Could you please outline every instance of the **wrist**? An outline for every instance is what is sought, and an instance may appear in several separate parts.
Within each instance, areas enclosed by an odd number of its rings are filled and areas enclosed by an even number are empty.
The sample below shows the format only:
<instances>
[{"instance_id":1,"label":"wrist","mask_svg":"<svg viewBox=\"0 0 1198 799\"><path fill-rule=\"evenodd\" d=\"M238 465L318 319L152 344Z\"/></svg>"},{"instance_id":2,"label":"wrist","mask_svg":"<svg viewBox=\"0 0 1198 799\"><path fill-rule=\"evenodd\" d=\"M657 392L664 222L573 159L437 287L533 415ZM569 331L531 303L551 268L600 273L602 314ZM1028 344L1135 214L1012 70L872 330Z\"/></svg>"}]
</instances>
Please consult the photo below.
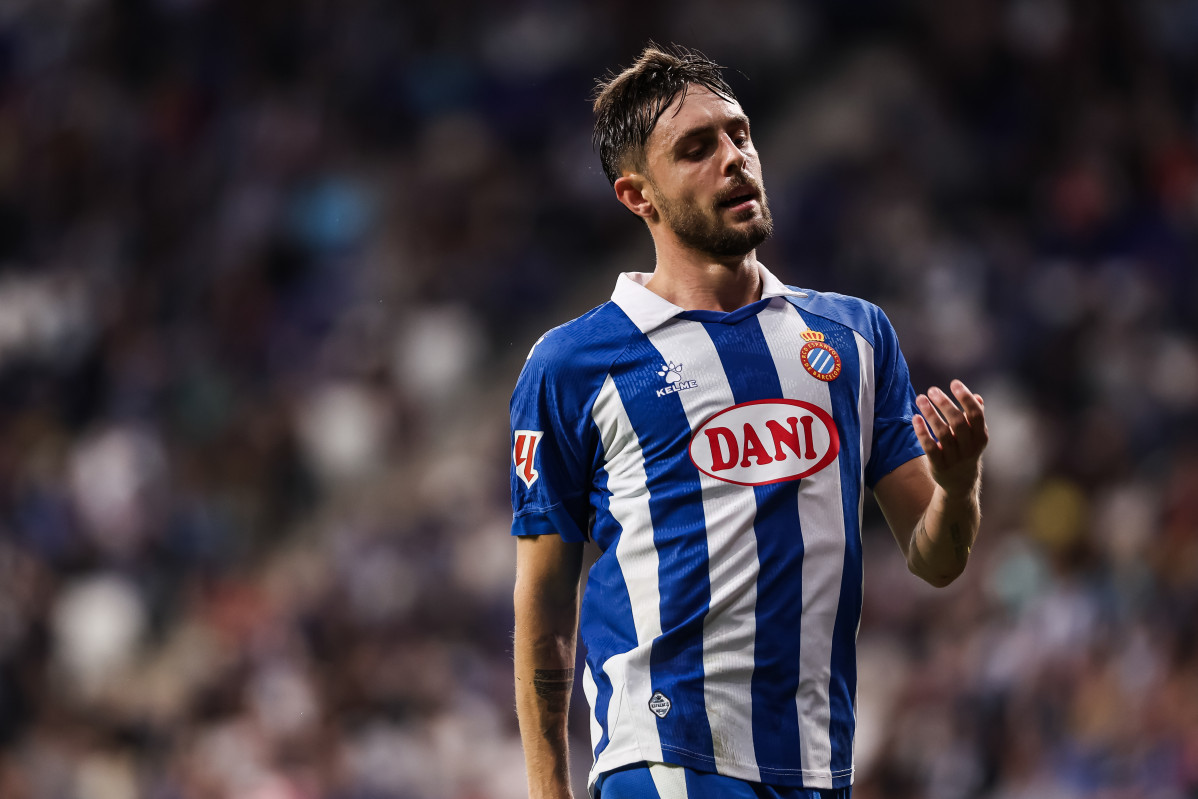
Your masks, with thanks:
<instances>
[{"instance_id":1,"label":"wrist","mask_svg":"<svg viewBox=\"0 0 1198 799\"><path fill-rule=\"evenodd\" d=\"M538 775L530 772L529 777L529 799L572 799L571 781L568 774Z\"/></svg>"},{"instance_id":2,"label":"wrist","mask_svg":"<svg viewBox=\"0 0 1198 799\"><path fill-rule=\"evenodd\" d=\"M942 505L947 510L966 510L978 505L978 493L976 484L960 486L942 486Z\"/></svg>"},{"instance_id":3,"label":"wrist","mask_svg":"<svg viewBox=\"0 0 1198 799\"><path fill-rule=\"evenodd\" d=\"M943 475L934 475L935 480L941 491L943 500L950 505L961 507L978 502L981 484L981 470L979 462L978 467L965 474Z\"/></svg>"}]
</instances>

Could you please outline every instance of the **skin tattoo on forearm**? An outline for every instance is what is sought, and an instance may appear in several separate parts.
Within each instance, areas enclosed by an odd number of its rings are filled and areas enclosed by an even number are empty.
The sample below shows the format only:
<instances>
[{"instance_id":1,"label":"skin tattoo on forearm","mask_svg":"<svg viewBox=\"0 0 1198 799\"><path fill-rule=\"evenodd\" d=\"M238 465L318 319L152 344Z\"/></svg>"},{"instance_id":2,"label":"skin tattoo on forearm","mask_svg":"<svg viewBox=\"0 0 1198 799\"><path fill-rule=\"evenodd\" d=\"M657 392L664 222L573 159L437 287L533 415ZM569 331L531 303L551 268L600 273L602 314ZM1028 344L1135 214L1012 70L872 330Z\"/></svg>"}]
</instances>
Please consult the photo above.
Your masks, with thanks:
<instances>
[{"instance_id":1,"label":"skin tattoo on forearm","mask_svg":"<svg viewBox=\"0 0 1198 799\"><path fill-rule=\"evenodd\" d=\"M953 543L956 560L963 565L967 562L968 557L971 552L971 546L967 542L966 536L962 530L960 523L952 523L949 527L950 539ZM926 528L926 523L921 519L915 537L916 542L921 535L931 541L931 537Z\"/></svg>"},{"instance_id":2,"label":"skin tattoo on forearm","mask_svg":"<svg viewBox=\"0 0 1198 799\"><path fill-rule=\"evenodd\" d=\"M965 563L971 551L971 547L966 543L959 524L955 523L950 526L950 535L955 547L955 552L958 562Z\"/></svg>"},{"instance_id":3,"label":"skin tattoo on forearm","mask_svg":"<svg viewBox=\"0 0 1198 799\"><path fill-rule=\"evenodd\" d=\"M574 673L573 667L564 669L534 669L534 688L538 697L547 700L552 710L564 710L567 705L572 688Z\"/></svg>"}]
</instances>

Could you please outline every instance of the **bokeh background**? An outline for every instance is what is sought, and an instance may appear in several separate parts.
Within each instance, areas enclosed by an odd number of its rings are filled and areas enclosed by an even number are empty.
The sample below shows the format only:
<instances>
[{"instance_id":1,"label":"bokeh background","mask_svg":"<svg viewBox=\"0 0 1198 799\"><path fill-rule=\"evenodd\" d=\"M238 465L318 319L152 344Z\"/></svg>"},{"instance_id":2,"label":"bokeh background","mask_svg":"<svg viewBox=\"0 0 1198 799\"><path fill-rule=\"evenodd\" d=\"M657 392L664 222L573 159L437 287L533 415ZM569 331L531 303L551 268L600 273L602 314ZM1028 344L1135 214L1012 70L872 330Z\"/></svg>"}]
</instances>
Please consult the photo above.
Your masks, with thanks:
<instances>
[{"instance_id":1,"label":"bokeh background","mask_svg":"<svg viewBox=\"0 0 1198 799\"><path fill-rule=\"evenodd\" d=\"M528 348L542 331L606 299L618 271L653 268L645 229L616 203L591 151L589 97L596 76L630 62L648 38L697 46L724 64L753 122L778 230L759 255L787 283L861 295L889 311L920 389L960 376L986 396L993 439L986 461L985 526L964 579L939 592L911 578L872 503L867 503L865 610L860 636L858 799L1192 799L1198 795L1198 9L1196 0L907 0L580 2L521 0L0 0L0 797L7 799L514 799L526 793L512 698L507 399ZM590 757L582 704L572 720L579 783Z\"/></svg>"}]
</instances>

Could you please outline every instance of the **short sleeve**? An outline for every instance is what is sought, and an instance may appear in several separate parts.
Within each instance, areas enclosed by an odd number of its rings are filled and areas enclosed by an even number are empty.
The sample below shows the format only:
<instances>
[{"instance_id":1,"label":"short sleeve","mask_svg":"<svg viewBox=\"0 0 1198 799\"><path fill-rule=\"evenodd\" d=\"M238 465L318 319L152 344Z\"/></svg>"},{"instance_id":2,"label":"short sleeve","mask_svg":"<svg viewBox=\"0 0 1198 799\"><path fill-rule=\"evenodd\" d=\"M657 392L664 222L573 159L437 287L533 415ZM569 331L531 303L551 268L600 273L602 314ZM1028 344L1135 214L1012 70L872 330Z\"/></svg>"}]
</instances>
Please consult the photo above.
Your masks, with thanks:
<instances>
[{"instance_id":1,"label":"short sleeve","mask_svg":"<svg viewBox=\"0 0 1198 799\"><path fill-rule=\"evenodd\" d=\"M585 541L589 538L590 491L597 438L588 412L592 403L590 381L575 365L567 347L552 333L535 346L520 375L510 403L511 441L511 498L513 510L512 535L558 534L566 541Z\"/></svg>"},{"instance_id":2,"label":"short sleeve","mask_svg":"<svg viewBox=\"0 0 1198 799\"><path fill-rule=\"evenodd\" d=\"M872 451L865 469L865 483L872 489L879 480L907 461L924 454L912 427L912 419L918 411L906 361L901 351L896 332L885 314L875 306L873 323L874 341L875 402Z\"/></svg>"}]
</instances>

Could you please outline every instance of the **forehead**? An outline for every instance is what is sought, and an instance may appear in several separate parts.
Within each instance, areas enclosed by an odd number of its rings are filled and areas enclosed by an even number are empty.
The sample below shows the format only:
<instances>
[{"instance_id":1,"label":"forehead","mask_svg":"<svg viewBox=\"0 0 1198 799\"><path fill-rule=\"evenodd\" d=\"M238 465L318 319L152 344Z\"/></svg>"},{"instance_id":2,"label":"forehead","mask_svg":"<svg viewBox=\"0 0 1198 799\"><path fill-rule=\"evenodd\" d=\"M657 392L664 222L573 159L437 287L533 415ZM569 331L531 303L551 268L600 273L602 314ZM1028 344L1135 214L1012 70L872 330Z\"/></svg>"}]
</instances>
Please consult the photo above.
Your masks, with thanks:
<instances>
[{"instance_id":1,"label":"forehead","mask_svg":"<svg viewBox=\"0 0 1198 799\"><path fill-rule=\"evenodd\" d=\"M690 85L665 111L650 134L647 143L647 149L652 150L659 147L668 147L681 138L707 128L721 128L731 120L746 117L739 103L722 98L705 87Z\"/></svg>"}]
</instances>

